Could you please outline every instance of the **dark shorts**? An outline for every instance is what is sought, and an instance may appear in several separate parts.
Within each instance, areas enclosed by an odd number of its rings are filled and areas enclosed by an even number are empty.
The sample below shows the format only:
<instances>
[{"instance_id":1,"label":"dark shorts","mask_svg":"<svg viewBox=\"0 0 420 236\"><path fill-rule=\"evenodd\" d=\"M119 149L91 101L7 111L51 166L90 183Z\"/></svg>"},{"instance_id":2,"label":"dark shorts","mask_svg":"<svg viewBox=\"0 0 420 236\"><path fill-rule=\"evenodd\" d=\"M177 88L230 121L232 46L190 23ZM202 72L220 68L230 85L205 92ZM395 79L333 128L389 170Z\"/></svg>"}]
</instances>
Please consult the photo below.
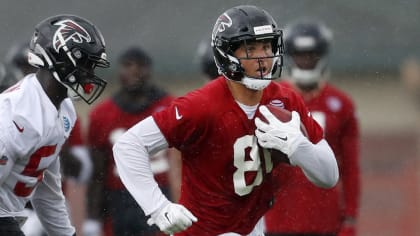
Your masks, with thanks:
<instances>
[{"instance_id":1,"label":"dark shorts","mask_svg":"<svg viewBox=\"0 0 420 236\"><path fill-rule=\"evenodd\" d=\"M23 232L21 230L18 222L12 217L0 217L0 235L11 236L25 236Z\"/></svg>"},{"instance_id":2,"label":"dark shorts","mask_svg":"<svg viewBox=\"0 0 420 236\"><path fill-rule=\"evenodd\" d=\"M107 209L111 218L113 231L115 236L150 236L155 235L160 230L154 225L150 227L147 223L148 218L143 211L128 191L112 191L108 192L106 201ZM167 192L165 188L161 190L165 193L165 196Z\"/></svg>"}]
</instances>

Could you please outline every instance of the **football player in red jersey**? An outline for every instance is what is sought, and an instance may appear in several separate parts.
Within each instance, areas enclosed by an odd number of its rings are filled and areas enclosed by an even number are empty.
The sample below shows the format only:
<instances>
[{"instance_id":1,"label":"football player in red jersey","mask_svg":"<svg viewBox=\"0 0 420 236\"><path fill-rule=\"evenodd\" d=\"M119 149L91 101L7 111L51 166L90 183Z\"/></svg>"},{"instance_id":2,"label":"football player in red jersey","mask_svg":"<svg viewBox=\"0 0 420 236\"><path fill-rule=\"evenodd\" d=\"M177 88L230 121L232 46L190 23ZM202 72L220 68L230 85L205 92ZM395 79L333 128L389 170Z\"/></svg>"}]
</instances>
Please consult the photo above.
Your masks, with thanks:
<instances>
[{"instance_id":1,"label":"football player in red jersey","mask_svg":"<svg viewBox=\"0 0 420 236\"><path fill-rule=\"evenodd\" d=\"M124 51L119 59L119 78L120 88L113 96L95 106L90 112L88 138L94 165L94 173L91 184L89 196L89 218L97 222L104 222L104 215L108 215L111 219L114 235L156 235L157 227L151 227L146 223L147 219L140 208L121 182L112 155L112 146L121 134L138 122L154 113L167 107L174 98L151 82L152 70L152 60L148 54L138 47L132 47ZM173 165L178 159L180 163L180 158L173 155L179 155L177 150L166 149L153 155L150 163L154 176L165 195L177 199L179 194L180 175L171 175L180 168Z\"/></svg>"},{"instance_id":2,"label":"football player in red jersey","mask_svg":"<svg viewBox=\"0 0 420 236\"><path fill-rule=\"evenodd\" d=\"M314 186L308 181L300 169L291 167L292 171L288 173L289 183L284 185L281 192L277 197L274 206L265 216L267 231L267 235L277 236L284 235L303 235L322 236L327 235L354 236L356 231L355 226L359 204L360 185L359 160L359 128L354 105L350 97L343 92L326 81L328 55L332 38L331 32L324 24L313 21L299 21L287 26L285 32L285 44L286 52L291 63L290 80L283 80L281 84L298 92L302 97L315 120L324 128L325 138L331 146L336 156L340 172L340 184L331 189L321 189ZM285 178L285 173L279 173L279 178Z\"/></svg>"},{"instance_id":3,"label":"football player in red jersey","mask_svg":"<svg viewBox=\"0 0 420 236\"><path fill-rule=\"evenodd\" d=\"M199 63L201 71L206 78L206 80L211 80L215 79L219 76L218 69L216 65L214 60L213 53L211 45L210 40L203 40L199 43L197 51L197 56Z\"/></svg>"},{"instance_id":4,"label":"football player in red jersey","mask_svg":"<svg viewBox=\"0 0 420 236\"><path fill-rule=\"evenodd\" d=\"M332 151L323 137L322 129L309 114L300 96L291 90L270 81L275 78L273 73L281 69L282 55L282 32L269 14L259 7L244 5L231 8L222 14L217 20L212 33L212 45L216 64L223 75L203 86L172 102L171 106L143 120L130 129L118 140L113 149L117 167L122 181L146 214L150 216L149 223L156 224L165 234L186 235L263 235L262 229L257 223L272 204L275 188L271 173L274 169L281 168L277 160L271 157L269 149L273 148L284 152L289 158L292 165L296 165L303 169L308 178L317 185L328 188L334 186L338 180L338 168ZM170 201L159 191L149 166L149 155L169 146L178 148L182 154L182 175L181 194L179 205ZM265 105L270 103L280 105L292 111L292 120L286 123L280 122L270 113ZM300 130L301 121L305 126L310 136L305 137ZM267 118L268 124L256 118L257 111Z\"/></svg>"},{"instance_id":5,"label":"football player in red jersey","mask_svg":"<svg viewBox=\"0 0 420 236\"><path fill-rule=\"evenodd\" d=\"M0 96L0 154L2 162L0 166L0 235L24 235L20 227L24 222L26 217L23 211L26 203L31 202L43 226L49 235L75 235L75 230L69 219L61 187L60 163L58 156L76 121L76 113L70 97L78 97L90 104L101 94L107 83L95 75L95 67L109 67L109 63L106 59L105 44L102 35L95 25L80 17L72 15L58 15L46 19L37 24L29 46L28 62L38 68L36 73L28 74L16 84L4 91Z\"/></svg>"}]
</instances>

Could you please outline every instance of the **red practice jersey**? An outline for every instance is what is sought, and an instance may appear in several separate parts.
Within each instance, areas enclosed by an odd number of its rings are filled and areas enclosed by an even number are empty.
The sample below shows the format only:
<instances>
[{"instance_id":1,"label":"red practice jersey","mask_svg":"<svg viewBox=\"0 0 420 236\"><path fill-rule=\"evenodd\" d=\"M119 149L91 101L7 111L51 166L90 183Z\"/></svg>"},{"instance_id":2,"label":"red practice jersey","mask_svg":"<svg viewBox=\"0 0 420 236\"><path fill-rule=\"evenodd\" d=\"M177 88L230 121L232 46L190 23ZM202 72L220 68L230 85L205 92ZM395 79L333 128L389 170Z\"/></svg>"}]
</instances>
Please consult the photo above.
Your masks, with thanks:
<instances>
[{"instance_id":1,"label":"red practice jersey","mask_svg":"<svg viewBox=\"0 0 420 236\"><path fill-rule=\"evenodd\" d=\"M143 111L135 113L129 113L124 111L115 103L114 99L110 98L100 103L92 109L90 116L88 140L91 147L99 149L106 152L106 165L107 171L105 179L105 185L107 190L120 190L125 188L120 179L116 168L112 152L112 147L118 137L131 127L140 121L149 116L153 113L161 110L168 106L173 99L171 96L165 96L153 102L146 108ZM167 171L169 167L165 153L158 153L151 161L152 170L158 183L162 186L168 184L167 175Z\"/></svg>"},{"instance_id":2,"label":"red practice jersey","mask_svg":"<svg viewBox=\"0 0 420 236\"><path fill-rule=\"evenodd\" d=\"M271 206L273 197L276 190L272 180L272 170L278 166L268 153L259 149L256 138L254 134L256 129L254 118L249 119L233 98L224 77L220 77L208 83L202 88L175 100L170 107L153 115L154 119L170 146L177 147L182 153L182 181L180 202L198 218L198 222L194 223L191 227L176 235L216 235L228 232L235 232L241 234L247 234L251 232L258 221ZM321 127L310 117L302 99L294 91L272 82L264 91L260 104L275 104L300 113L301 119L307 130L311 141L315 143L321 140L323 136Z\"/></svg>"},{"instance_id":3,"label":"red practice jersey","mask_svg":"<svg viewBox=\"0 0 420 236\"><path fill-rule=\"evenodd\" d=\"M293 171L278 173L278 179L288 179L288 183L282 186L282 190L276 198L273 208L265 215L267 232L272 233L333 233L338 232L344 216L356 217L357 213L359 197L359 128L354 106L352 100L340 90L327 83L316 97L306 102L307 108L311 111L312 115L324 129L325 134L325 138L335 153L340 172L340 181L338 185L331 189L325 189L319 188L309 182L300 169L295 167L287 167ZM289 87L293 87L288 81L283 81L279 84Z\"/></svg>"}]
</instances>

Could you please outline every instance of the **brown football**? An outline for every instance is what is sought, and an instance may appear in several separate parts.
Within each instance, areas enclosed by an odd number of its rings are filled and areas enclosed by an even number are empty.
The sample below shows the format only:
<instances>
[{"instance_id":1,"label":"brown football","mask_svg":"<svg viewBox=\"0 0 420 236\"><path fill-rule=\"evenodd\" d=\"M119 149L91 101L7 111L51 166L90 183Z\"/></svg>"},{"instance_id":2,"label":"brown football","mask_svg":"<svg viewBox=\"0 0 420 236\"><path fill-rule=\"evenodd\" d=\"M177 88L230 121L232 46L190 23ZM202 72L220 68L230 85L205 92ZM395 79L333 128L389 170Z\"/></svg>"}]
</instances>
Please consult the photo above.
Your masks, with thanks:
<instances>
[{"instance_id":1,"label":"brown football","mask_svg":"<svg viewBox=\"0 0 420 236\"><path fill-rule=\"evenodd\" d=\"M268 104L266 106L274 116L278 119L283 122L287 122L291 120L292 118L292 112L283 108ZM273 160L273 161L277 161L290 164L289 159L286 154L285 154L280 151L274 149L270 149L271 156ZM308 135L305 126L301 123L300 127L302 132L304 136L308 137ZM257 112L256 116L260 118L263 122L268 122L262 114L258 111Z\"/></svg>"}]
</instances>

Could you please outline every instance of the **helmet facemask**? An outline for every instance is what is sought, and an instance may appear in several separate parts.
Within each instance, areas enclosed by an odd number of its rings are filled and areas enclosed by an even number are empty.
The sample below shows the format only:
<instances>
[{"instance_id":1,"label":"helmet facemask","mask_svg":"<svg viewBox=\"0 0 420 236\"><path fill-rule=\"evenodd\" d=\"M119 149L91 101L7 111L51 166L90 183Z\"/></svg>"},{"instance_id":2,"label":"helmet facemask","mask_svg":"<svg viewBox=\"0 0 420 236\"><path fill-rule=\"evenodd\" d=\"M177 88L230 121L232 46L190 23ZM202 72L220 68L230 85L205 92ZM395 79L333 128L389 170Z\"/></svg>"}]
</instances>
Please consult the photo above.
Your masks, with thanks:
<instances>
[{"instance_id":1,"label":"helmet facemask","mask_svg":"<svg viewBox=\"0 0 420 236\"><path fill-rule=\"evenodd\" d=\"M277 68L282 66L282 57L279 52L282 50L279 45L273 42L277 41L279 39L271 39L263 38L265 39L249 40L243 40L243 46L248 49L248 44L251 44L257 42L267 43L267 39L270 45L278 48L272 48L272 54L270 55L259 57L254 57L249 54L248 50L245 50L246 54L246 57L242 57L238 58L242 68L243 68L243 63L249 60L257 60L258 64L258 69L259 73L257 76L253 75L248 75L245 70L246 69L242 69L243 73L243 77L241 81L247 88L255 90L261 90L268 86L271 80L278 78L275 75ZM262 61L267 59L271 60L271 64L270 68L266 68L266 67Z\"/></svg>"},{"instance_id":2,"label":"helmet facemask","mask_svg":"<svg viewBox=\"0 0 420 236\"><path fill-rule=\"evenodd\" d=\"M295 55L290 55L291 66L290 71L290 75L293 80L299 85L306 86L310 86L316 84L321 80L326 79L328 63L326 56L322 55L316 55L318 58L311 67L305 67L299 64L296 60ZM315 56L309 56L310 53L307 53L310 58ZM316 60L311 58L306 59L309 60Z\"/></svg>"},{"instance_id":3,"label":"helmet facemask","mask_svg":"<svg viewBox=\"0 0 420 236\"><path fill-rule=\"evenodd\" d=\"M57 73L60 79L59 82L63 84L68 90L68 94L71 99L76 100L82 99L89 104L93 103L102 93L106 86L107 82L95 75L94 71L97 67L101 68L105 68L109 67L109 63L106 58L104 53L104 59L96 56L90 55L82 50L78 49L74 49L72 52L74 58L78 58L75 60L77 66L60 66L60 63L55 64L62 68L57 68L59 72ZM69 65L69 60L65 64Z\"/></svg>"},{"instance_id":4,"label":"helmet facemask","mask_svg":"<svg viewBox=\"0 0 420 236\"><path fill-rule=\"evenodd\" d=\"M105 88L107 83L106 81L98 77L93 73L85 69L78 67L80 68L74 68L74 70L65 77L61 82L68 90L68 95L71 99L76 100L82 99L89 104L93 103L101 94Z\"/></svg>"},{"instance_id":5,"label":"helmet facemask","mask_svg":"<svg viewBox=\"0 0 420 236\"><path fill-rule=\"evenodd\" d=\"M254 39L255 38L233 41L224 53L220 47L214 47L220 55L223 55L230 65L229 66L229 73L227 77L222 68L222 73L227 78L243 84L250 89L257 90L261 90L268 86L271 81L278 78L281 73L281 69L283 64L283 48L281 40L281 37L275 36L266 37ZM238 57L234 56L234 53L241 45L248 49L248 45L257 42L265 42L267 41L271 42L272 54L270 55L259 57L252 57L246 50L246 57ZM259 75L248 75L243 67L243 62L248 60L257 60L259 65L258 72L259 70ZM271 59L271 67L267 68L263 65L262 60ZM222 66L218 66L220 71L221 67ZM276 76L276 72L278 72L278 76ZM217 59L216 64L217 66Z\"/></svg>"}]
</instances>

